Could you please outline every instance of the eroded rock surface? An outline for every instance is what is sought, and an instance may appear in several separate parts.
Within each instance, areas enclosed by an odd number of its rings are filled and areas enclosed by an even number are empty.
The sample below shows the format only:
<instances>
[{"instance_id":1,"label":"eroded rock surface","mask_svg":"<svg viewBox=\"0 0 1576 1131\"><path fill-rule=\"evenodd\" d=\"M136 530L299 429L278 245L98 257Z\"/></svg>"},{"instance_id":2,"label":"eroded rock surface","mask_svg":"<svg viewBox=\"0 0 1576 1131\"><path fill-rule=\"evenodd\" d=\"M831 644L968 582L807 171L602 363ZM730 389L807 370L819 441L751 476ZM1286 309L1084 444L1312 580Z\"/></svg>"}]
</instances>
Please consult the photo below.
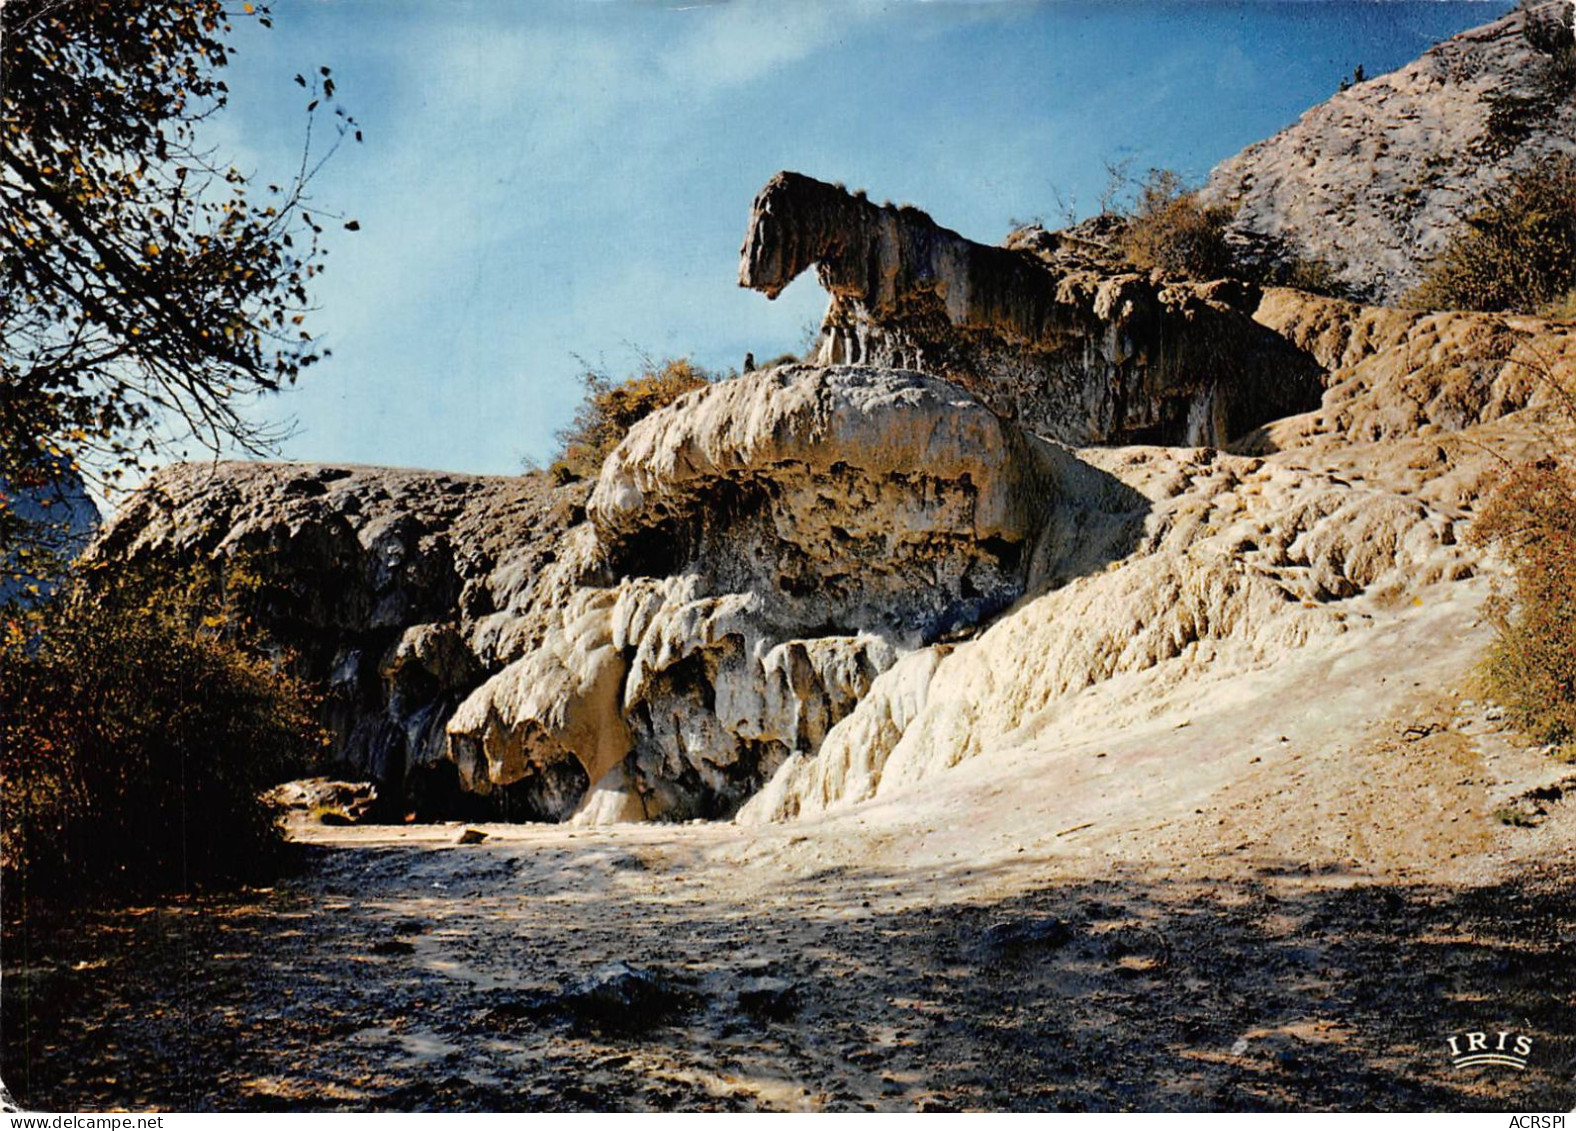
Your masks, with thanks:
<instances>
[{"instance_id":1,"label":"eroded rock surface","mask_svg":"<svg viewBox=\"0 0 1576 1131\"><path fill-rule=\"evenodd\" d=\"M1572 362L1572 337L1565 326L1536 319L1471 312L1424 312L1364 306L1273 288L1267 291L1255 317L1318 359L1327 372L1328 389L1317 411L1277 420L1238 444L1243 450L1284 448L1342 440L1352 443L1425 439L1493 422L1538 402L1547 402Z\"/></svg>"},{"instance_id":2,"label":"eroded rock surface","mask_svg":"<svg viewBox=\"0 0 1576 1131\"><path fill-rule=\"evenodd\" d=\"M705 590L753 593L765 619L786 628L830 624L917 640L976 623L1021 593L1024 553L1052 503L1050 478L1042 474L1030 437L957 387L917 373L863 368L788 366L709 388L641 423L608 459L586 509L599 541L621 572L671 571L697 576Z\"/></svg>"},{"instance_id":3,"label":"eroded rock surface","mask_svg":"<svg viewBox=\"0 0 1576 1131\"><path fill-rule=\"evenodd\" d=\"M1576 359L1568 328L1531 319L1393 311L1270 289L1255 310L1256 323L1317 363L1328 387L1320 407L1269 422L1222 449L1139 446L1069 450L1004 419L960 387L916 372L852 366L785 366L696 391L639 424L609 458L590 496L540 482L350 468L250 464L165 470L116 520L94 552L111 559L220 560L256 577L254 614L328 692L328 712L345 766L379 782L400 810L463 811L466 796L490 813L591 822L728 816L753 821L803 815L916 786L949 765L1014 746L1024 726L1069 725L1107 695L1131 706L1194 679L1262 668L1299 649L1384 625L1393 610L1484 567L1460 533L1504 458L1533 450L1553 395L1546 375Z\"/></svg>"},{"instance_id":4,"label":"eroded rock surface","mask_svg":"<svg viewBox=\"0 0 1576 1131\"><path fill-rule=\"evenodd\" d=\"M1043 550L1049 517L1067 488L1096 500L1064 454L1022 431L955 386L912 372L847 367L784 366L697 391L641 422L608 458L587 506L589 553L612 580L581 588L561 607L540 644L488 681L460 707L449 725L451 748L468 785L506 784L572 759L594 784L583 814L587 820L634 816L715 816L730 813L791 755L810 756L902 652L975 627L1015 601Z\"/></svg>"},{"instance_id":5,"label":"eroded rock surface","mask_svg":"<svg viewBox=\"0 0 1576 1131\"><path fill-rule=\"evenodd\" d=\"M220 562L248 578L252 615L321 687L342 766L374 780L397 810L604 822L737 816L744 822L800 817L922 788L948 767L1055 756L1081 735L1146 724L1171 701L1322 655L1351 655L1406 628L1405 610L1447 604L1475 623L1495 561L1462 536L1504 462L1538 453L1556 422L1552 378L1576 364L1570 326L1488 315L1412 313L1227 282L1177 283L1125 272L1099 249L1100 233L1021 233L1010 247L976 245L911 208L885 207L798 174L782 173L754 201L740 281L773 297L812 265L832 298L812 364L776 367L694 391L639 423L604 463L594 487L380 469L251 463L165 469L120 514L94 550L103 559ZM1358 86L1216 176L1243 202L1243 223L1266 223L1294 244L1306 219L1310 253L1367 248L1348 281L1407 279L1397 247L1423 246L1483 170L1481 102L1526 45L1515 16L1457 38L1396 75ZM1349 223L1325 222L1345 205L1329 195L1331 130L1343 155L1391 178L1416 167L1476 169L1396 202L1377 180ZM1533 130L1498 160L1519 161L1548 141ZM1415 140L1438 125L1442 166Z\"/></svg>"},{"instance_id":6,"label":"eroded rock surface","mask_svg":"<svg viewBox=\"0 0 1576 1131\"><path fill-rule=\"evenodd\" d=\"M481 811L530 818L563 818L582 806L584 820L727 815L792 754L810 755L902 652L971 630L1014 602L1048 547L1046 518L1063 490L1098 499L1101 490L1067 458L948 383L910 371L785 366L699 391L638 425L608 461L591 497L540 481L306 465L231 464L165 469L122 512L94 551L103 559L217 563L245 582L248 611L308 678L327 689L325 712L341 768L379 782L388 812L465 810L461 796L489 798Z\"/></svg>"},{"instance_id":7,"label":"eroded rock surface","mask_svg":"<svg viewBox=\"0 0 1576 1131\"><path fill-rule=\"evenodd\" d=\"M1475 509L1505 465L1544 452L1552 430L1567 429L1551 377L1570 372L1576 360L1576 335L1564 324L1468 313L1426 314L1363 307L1288 291L1271 291L1258 316L1329 367L1330 385L1321 408L1268 425L1243 441L1241 455L1207 449L1143 448L1084 449L1075 455L1142 497L1145 505L1112 512L1069 544L1109 556L1106 569L1068 568L1050 554L1037 559L1026 598L974 640L912 652L877 680L855 711L829 733L816 758L792 758L738 816L744 822L790 819L902 792L965 760L988 754L1004 760L1040 733L1097 733L1122 717L1140 721L1178 687L1193 689L1282 664L1302 650L1332 653L1393 631L1403 614L1496 564L1463 538Z\"/></svg>"},{"instance_id":8,"label":"eroded rock surface","mask_svg":"<svg viewBox=\"0 0 1576 1131\"><path fill-rule=\"evenodd\" d=\"M911 207L882 206L801 174L783 171L772 178L755 199L741 256L740 283L773 297L812 265L832 298L813 360L922 370L960 384L997 412L1040 435L1073 445L1130 442L1221 445L1269 420L1314 406L1321 390L1318 365L1252 320L1257 291L1239 282L1160 282L1141 274L1062 268L1028 248L986 246L966 239Z\"/></svg>"}]
</instances>

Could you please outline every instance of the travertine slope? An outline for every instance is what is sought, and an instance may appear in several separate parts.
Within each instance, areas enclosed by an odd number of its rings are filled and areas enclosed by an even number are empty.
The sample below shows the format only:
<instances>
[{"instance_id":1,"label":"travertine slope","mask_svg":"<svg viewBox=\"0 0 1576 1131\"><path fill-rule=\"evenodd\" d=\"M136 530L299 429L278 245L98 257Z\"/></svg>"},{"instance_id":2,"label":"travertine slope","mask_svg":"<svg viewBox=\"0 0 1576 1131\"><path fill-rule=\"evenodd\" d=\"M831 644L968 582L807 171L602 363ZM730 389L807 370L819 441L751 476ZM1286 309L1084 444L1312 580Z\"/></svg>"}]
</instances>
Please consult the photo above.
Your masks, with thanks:
<instances>
[{"instance_id":1,"label":"travertine slope","mask_svg":"<svg viewBox=\"0 0 1576 1131\"><path fill-rule=\"evenodd\" d=\"M1173 696L1193 697L1201 714L1233 703L1228 682L1286 666L1301 654L1331 655L1390 638L1420 604L1460 599L1464 628L1473 622L1486 589L1476 578L1495 561L1464 539L1472 513L1508 460L1536 454L1569 428L1548 378L1576 370L1576 338L1565 326L1476 314L1429 315L1355 306L1288 291L1271 291L1258 316L1329 366L1329 389L1319 410L1271 424L1241 442L1242 456L1207 449L1125 448L1081 450L1075 456L1111 475L1146 501L1129 513L1133 548L1097 571L1031 575L1028 596L975 640L910 652L877 680L857 709L828 735L816 757L794 757L739 814L744 822L798 817L904 791L969 758L1009 761L1049 733L1081 741L1162 714Z\"/></svg>"}]
</instances>

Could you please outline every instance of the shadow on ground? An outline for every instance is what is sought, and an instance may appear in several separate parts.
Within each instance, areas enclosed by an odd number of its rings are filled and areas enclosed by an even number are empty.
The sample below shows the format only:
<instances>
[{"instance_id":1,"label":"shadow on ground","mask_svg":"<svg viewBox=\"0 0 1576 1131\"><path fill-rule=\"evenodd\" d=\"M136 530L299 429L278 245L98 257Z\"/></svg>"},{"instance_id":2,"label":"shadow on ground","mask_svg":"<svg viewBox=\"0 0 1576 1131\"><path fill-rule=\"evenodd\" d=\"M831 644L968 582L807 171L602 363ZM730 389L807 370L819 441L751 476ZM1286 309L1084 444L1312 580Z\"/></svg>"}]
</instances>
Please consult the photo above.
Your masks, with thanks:
<instances>
[{"instance_id":1,"label":"shadow on ground","mask_svg":"<svg viewBox=\"0 0 1576 1131\"><path fill-rule=\"evenodd\" d=\"M3 1079L24 1107L48 1109L396 1110L1113 1109L1567 1110L1576 1096L1576 940L1571 881L1549 869L1507 885L1472 889L1399 887L1266 865L1252 881L1151 884L1138 875L1047 885L1027 897L884 910L906 877L853 873L785 881L769 898L728 898L645 847L590 851L578 852L391 848L315 849L301 875L275 888L151 907L8 922L4 943ZM606 1031L540 1006L599 963L617 959L650 966L690 991L692 1004L639 1031ZM1528 1069L1453 1069L1444 1039L1467 1030L1511 1031L1533 1039ZM789 983L792 1004L769 1016L740 999L741 986Z\"/></svg>"}]
</instances>

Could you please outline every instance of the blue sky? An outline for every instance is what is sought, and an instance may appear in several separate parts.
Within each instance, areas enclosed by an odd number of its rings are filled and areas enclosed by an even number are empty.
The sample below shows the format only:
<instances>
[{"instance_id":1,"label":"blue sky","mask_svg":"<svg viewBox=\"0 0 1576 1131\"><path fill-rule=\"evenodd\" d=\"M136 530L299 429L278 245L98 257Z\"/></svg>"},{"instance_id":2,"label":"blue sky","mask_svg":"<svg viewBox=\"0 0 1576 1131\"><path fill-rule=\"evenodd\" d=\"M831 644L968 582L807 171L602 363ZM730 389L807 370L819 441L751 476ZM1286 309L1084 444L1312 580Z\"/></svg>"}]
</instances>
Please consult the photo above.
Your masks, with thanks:
<instances>
[{"instance_id":1,"label":"blue sky","mask_svg":"<svg viewBox=\"0 0 1576 1131\"><path fill-rule=\"evenodd\" d=\"M292 75L330 65L341 101L362 123L365 144L342 148L313 185L317 204L359 220L359 233L335 229L314 323L335 356L306 373L299 388L262 406L298 422L286 456L510 474L528 457L545 461L579 397L582 361L622 374L648 355L688 355L719 370L802 347L826 300L810 277L773 302L736 286L737 256L754 192L781 167L868 189L873 198L914 203L969 237L995 243L1016 219L1058 220L1064 203L1093 212L1111 160L1174 167L1199 178L1216 162L1292 122L1361 62L1371 76L1403 64L1443 37L1499 16L1509 2L1016 2L920 2L633 3L611 0L273 0L274 29L239 27L229 106L214 139L265 180L289 173L299 154L305 107Z\"/></svg>"}]
</instances>

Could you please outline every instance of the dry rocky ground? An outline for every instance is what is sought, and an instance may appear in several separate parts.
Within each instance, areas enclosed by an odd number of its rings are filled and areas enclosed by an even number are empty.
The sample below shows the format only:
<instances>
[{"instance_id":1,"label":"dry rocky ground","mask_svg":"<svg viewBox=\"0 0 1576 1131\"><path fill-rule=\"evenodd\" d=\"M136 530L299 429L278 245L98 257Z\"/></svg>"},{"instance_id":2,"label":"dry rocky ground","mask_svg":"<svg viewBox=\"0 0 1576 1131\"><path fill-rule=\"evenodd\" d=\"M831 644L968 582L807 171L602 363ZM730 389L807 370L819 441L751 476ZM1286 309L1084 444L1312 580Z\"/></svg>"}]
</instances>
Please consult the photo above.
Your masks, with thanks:
<instances>
[{"instance_id":1,"label":"dry rocky ground","mask_svg":"<svg viewBox=\"0 0 1576 1131\"><path fill-rule=\"evenodd\" d=\"M300 869L274 887L55 921L12 922L6 942L5 1081L29 1108L266 1110L1567 1109L1575 1098L1576 935L1570 848L1576 815L1557 799L1576 771L1503 733L1492 709L1407 681L1400 708L1340 747L1318 744L1321 720L1273 719L1268 733L1220 748L1208 720L1136 734L1026 773L986 819L977 806L1002 783L963 771L925 795L792 825L489 826L482 844L454 844L459 826L298 826ZM1082 819L1057 802L1073 782L1107 775L1117 786L1149 776L1162 755L1204 764L1168 789L1167 806L1112 790ZM1453 1069L1444 1038L1470 1029L1510 1029L1534 1038L1528 1069ZM586 983L594 970L618 961L655 976L610 1003ZM1236 761L1255 767L1216 781ZM1530 826L1504 823L1513 807Z\"/></svg>"}]
</instances>

